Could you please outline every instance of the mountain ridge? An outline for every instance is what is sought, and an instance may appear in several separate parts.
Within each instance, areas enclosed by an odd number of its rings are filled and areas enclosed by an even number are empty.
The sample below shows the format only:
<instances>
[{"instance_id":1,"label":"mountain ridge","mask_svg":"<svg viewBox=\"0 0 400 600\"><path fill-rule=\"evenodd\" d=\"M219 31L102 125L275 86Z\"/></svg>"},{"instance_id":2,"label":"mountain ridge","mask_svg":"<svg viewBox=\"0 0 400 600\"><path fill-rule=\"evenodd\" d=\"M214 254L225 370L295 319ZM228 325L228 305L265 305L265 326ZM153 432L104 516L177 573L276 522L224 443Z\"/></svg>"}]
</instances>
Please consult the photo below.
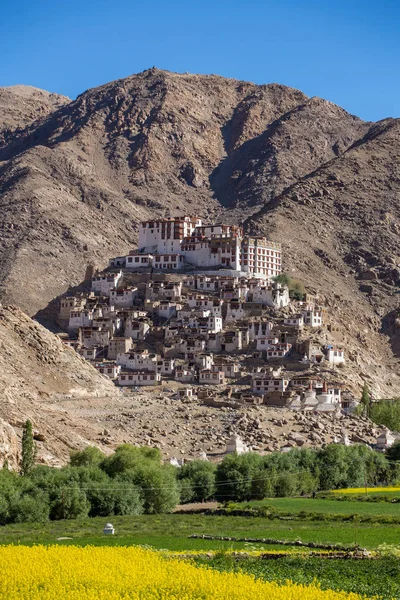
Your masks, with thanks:
<instances>
[{"instance_id":1,"label":"mountain ridge","mask_svg":"<svg viewBox=\"0 0 400 600\"><path fill-rule=\"evenodd\" d=\"M396 163L400 154L399 120L388 118L375 123L362 121L331 102L279 84L258 85L214 75L189 75L151 69L85 91L74 100L55 100L56 106L39 108L39 118L19 117L5 137L0 135L0 297L34 315L71 286L79 285L89 261L103 268L110 256L128 252L137 242L137 221L158 216L195 212L206 219L245 223L247 230L269 236L283 244L285 270L303 279L310 288L320 287L329 302L331 294L341 296L352 304L342 319L355 330L351 343L358 344L365 364L372 364L374 382L389 394L389 371L393 371L396 389L399 352L397 319L398 301L396 294L400 281L398 250L400 179ZM372 347L371 353L357 337L369 335ZM367 335L358 325L366 321ZM384 365L385 373L379 374L379 361Z\"/></svg>"}]
</instances>

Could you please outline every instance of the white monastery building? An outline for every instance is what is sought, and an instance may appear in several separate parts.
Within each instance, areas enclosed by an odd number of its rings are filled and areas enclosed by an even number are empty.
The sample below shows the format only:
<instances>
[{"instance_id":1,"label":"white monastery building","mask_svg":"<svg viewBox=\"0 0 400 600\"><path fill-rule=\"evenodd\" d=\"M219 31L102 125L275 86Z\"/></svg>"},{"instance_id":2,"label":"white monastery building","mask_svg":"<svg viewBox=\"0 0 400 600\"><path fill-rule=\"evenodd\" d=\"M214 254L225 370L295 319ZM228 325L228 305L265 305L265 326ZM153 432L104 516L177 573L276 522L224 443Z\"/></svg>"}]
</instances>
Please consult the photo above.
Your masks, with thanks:
<instances>
[{"instance_id":1,"label":"white monastery building","mask_svg":"<svg viewBox=\"0 0 400 600\"><path fill-rule=\"evenodd\" d=\"M139 253L131 253L126 259L126 267L151 266L158 268L172 270L179 270L187 266L202 268L223 268L259 277L270 278L280 274L282 270L281 245L260 236L245 236L242 228L238 226L221 224L203 225L201 219L195 216L181 216L142 222L139 229Z\"/></svg>"}]
</instances>

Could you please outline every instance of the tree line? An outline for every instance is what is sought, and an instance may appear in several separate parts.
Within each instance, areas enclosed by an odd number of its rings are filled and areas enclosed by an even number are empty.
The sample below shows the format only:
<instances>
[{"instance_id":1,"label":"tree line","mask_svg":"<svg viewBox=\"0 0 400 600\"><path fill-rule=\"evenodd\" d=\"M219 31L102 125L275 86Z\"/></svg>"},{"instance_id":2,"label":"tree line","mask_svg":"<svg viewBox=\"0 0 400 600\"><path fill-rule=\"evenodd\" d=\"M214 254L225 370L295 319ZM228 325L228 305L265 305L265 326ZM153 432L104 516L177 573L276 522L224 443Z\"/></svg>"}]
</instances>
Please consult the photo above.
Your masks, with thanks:
<instances>
[{"instance_id":1,"label":"tree line","mask_svg":"<svg viewBox=\"0 0 400 600\"><path fill-rule=\"evenodd\" d=\"M121 445L109 456L105 456L98 448L90 446L84 450L72 453L69 464L61 469L35 464L35 449L28 426L24 439L21 473L9 471L7 465L0 471L0 524L30 521L41 521L101 516L150 514L171 512L178 503L199 502L214 499L221 502L237 501L310 494L322 490L391 484L400 477L400 463L393 462L364 445L346 446L333 443L321 449L293 449L286 453L274 452L264 456L254 453L227 455L218 465L201 459L188 462L180 468L162 462L160 451L156 448Z\"/></svg>"}]
</instances>

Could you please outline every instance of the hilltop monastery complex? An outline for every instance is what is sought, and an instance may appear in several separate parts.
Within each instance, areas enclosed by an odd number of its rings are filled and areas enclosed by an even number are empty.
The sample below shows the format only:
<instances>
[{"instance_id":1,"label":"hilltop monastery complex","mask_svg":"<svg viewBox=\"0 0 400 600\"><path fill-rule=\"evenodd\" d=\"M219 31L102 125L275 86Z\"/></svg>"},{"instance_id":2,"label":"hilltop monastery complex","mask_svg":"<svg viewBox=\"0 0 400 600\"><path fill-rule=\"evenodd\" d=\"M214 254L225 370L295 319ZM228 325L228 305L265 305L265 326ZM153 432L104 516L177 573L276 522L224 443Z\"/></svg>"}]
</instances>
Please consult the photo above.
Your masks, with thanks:
<instances>
[{"instance_id":1,"label":"hilltop monastery complex","mask_svg":"<svg viewBox=\"0 0 400 600\"><path fill-rule=\"evenodd\" d=\"M204 225L198 217L181 216L140 223L138 248L126 255L112 258L106 270L93 272L90 281L91 289L61 299L59 321L68 333L65 343L71 346L101 373L123 389L133 389L145 386L159 386L166 382L176 391L177 398L195 398L215 405L226 401L244 404L283 406L296 410L329 411L354 409L357 402L341 380L340 369L345 364L345 350L329 322L329 314L316 295L300 294L291 297L282 272L282 251L280 245L265 238L245 235L241 227L221 224Z\"/></svg>"}]
</instances>

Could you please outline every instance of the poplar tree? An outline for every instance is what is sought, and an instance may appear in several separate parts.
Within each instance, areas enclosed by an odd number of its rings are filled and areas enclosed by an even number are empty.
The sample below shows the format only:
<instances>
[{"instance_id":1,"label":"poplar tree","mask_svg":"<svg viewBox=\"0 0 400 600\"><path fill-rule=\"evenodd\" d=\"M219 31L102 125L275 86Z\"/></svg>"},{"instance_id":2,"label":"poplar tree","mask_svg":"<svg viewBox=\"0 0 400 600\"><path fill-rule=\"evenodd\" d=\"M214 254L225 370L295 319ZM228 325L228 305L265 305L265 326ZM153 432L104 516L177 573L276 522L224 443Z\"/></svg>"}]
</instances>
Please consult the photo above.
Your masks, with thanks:
<instances>
[{"instance_id":1,"label":"poplar tree","mask_svg":"<svg viewBox=\"0 0 400 600\"><path fill-rule=\"evenodd\" d=\"M364 383L363 390L362 389L361 403L363 407L365 416L369 417L369 410L371 401L369 389L367 383Z\"/></svg>"},{"instance_id":2,"label":"poplar tree","mask_svg":"<svg viewBox=\"0 0 400 600\"><path fill-rule=\"evenodd\" d=\"M22 453L21 468L20 473L24 476L28 475L31 471L35 463L36 455L36 446L34 442L33 435L32 424L30 420L27 420L24 426L22 438Z\"/></svg>"}]
</instances>

